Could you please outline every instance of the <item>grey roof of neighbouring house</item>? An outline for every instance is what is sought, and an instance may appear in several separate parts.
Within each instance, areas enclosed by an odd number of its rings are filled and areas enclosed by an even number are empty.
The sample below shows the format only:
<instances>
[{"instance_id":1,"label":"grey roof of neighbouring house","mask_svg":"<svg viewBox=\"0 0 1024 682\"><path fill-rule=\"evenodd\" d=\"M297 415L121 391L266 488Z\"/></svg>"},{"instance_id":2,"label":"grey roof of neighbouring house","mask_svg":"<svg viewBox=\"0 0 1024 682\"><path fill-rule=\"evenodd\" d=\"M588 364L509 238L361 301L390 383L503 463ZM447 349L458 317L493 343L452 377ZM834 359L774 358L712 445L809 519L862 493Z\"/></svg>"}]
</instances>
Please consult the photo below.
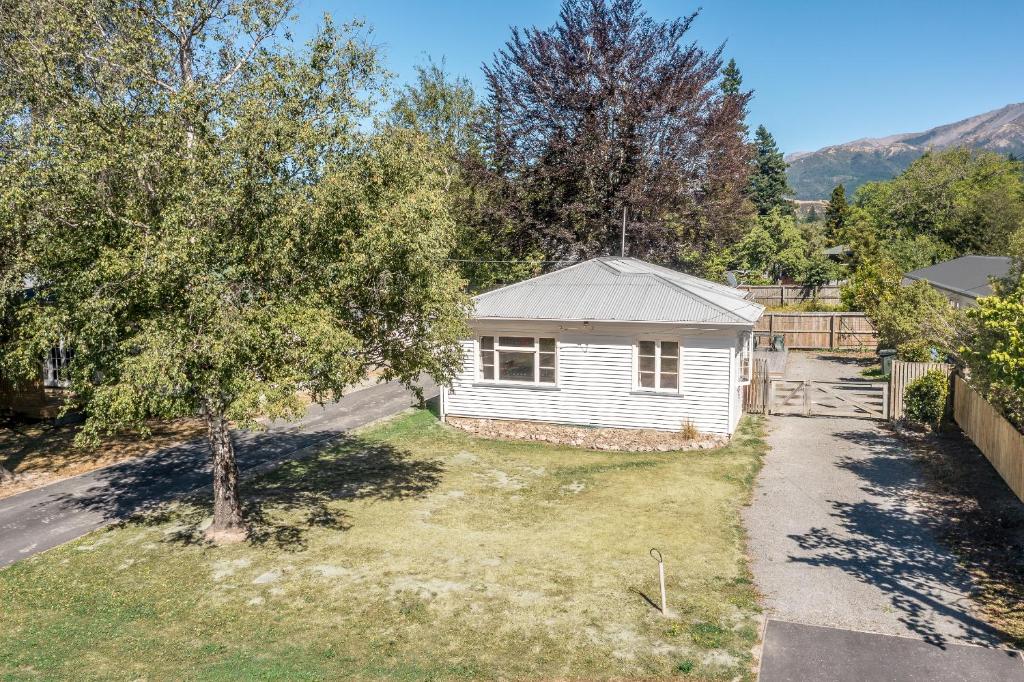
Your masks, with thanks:
<instances>
[{"instance_id":1,"label":"grey roof of neighbouring house","mask_svg":"<svg viewBox=\"0 0 1024 682\"><path fill-rule=\"evenodd\" d=\"M645 322L751 324L761 316L764 307L744 298L746 292L632 258L600 257L473 297L475 319Z\"/></svg>"},{"instance_id":2,"label":"grey roof of neighbouring house","mask_svg":"<svg viewBox=\"0 0 1024 682\"><path fill-rule=\"evenodd\" d=\"M1011 258L1002 256L971 256L961 257L916 270L905 274L904 278L911 280L924 280L936 287L974 298L993 294L990 282L991 278L998 278L1007 275L1011 266Z\"/></svg>"}]
</instances>

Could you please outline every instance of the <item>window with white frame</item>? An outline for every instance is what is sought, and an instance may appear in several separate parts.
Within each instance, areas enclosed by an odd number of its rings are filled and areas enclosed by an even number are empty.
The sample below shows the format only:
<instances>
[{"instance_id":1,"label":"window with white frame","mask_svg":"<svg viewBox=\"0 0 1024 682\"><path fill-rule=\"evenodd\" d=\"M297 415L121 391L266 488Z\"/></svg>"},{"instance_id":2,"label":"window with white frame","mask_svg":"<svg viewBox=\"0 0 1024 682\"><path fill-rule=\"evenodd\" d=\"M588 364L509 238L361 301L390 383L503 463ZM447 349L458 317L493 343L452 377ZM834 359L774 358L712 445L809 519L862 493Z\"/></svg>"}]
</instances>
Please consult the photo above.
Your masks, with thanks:
<instances>
[{"instance_id":1,"label":"window with white frame","mask_svg":"<svg viewBox=\"0 0 1024 682\"><path fill-rule=\"evenodd\" d=\"M747 331L740 334L739 343L739 378L741 383L749 383L752 378L753 346L753 336L752 332Z\"/></svg>"},{"instance_id":2,"label":"window with white frame","mask_svg":"<svg viewBox=\"0 0 1024 682\"><path fill-rule=\"evenodd\" d=\"M73 353L62 344L53 348L45 358L43 364L43 385L48 388L66 388L70 386L70 371L69 366L72 359Z\"/></svg>"},{"instance_id":3,"label":"window with white frame","mask_svg":"<svg viewBox=\"0 0 1024 682\"><path fill-rule=\"evenodd\" d=\"M679 373L680 345L678 341L672 340L639 340L636 347L637 357L637 367L636 384L639 389L644 390L675 392L679 390Z\"/></svg>"},{"instance_id":4,"label":"window with white frame","mask_svg":"<svg viewBox=\"0 0 1024 682\"><path fill-rule=\"evenodd\" d=\"M557 379L557 370L556 366L557 350L556 339L548 337L518 336L482 336L479 340L480 379L484 381L510 382L554 385Z\"/></svg>"}]
</instances>

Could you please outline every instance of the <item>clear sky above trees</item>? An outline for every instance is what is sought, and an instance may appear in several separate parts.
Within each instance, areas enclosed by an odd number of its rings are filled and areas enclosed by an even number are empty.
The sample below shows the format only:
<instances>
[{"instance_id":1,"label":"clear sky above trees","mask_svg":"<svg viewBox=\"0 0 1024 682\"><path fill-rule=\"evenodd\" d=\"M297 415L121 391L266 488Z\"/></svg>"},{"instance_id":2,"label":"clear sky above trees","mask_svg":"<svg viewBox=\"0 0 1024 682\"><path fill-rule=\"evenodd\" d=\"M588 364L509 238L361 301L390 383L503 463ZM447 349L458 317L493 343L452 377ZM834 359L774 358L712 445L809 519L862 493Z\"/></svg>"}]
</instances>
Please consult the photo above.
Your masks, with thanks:
<instances>
[{"instance_id":1,"label":"clear sky above trees","mask_svg":"<svg viewBox=\"0 0 1024 682\"><path fill-rule=\"evenodd\" d=\"M968 4L954 0L891 2L868 0L858 4L746 0L693 1L645 0L645 8L656 20L684 15L703 5L702 17L694 24L692 38L707 48L727 40L726 57L735 57L744 76L744 86L756 90L749 119L752 129L763 123L775 136L783 152L809 150L862 137L926 129L1024 99L1024 42L1019 40L1019 29L1024 23L1024 4L1015 0L985 0ZM467 76L480 91L484 82L480 68L507 39L510 25L547 27L555 23L559 3L555 0L523 0L513 3L485 3L466 0L353 0L341 3L328 0L301 0L302 26L312 27L325 9L342 20L353 15L365 18L374 28L374 41L385 50L385 61L402 81L415 79L414 65L445 56L450 72Z\"/></svg>"}]
</instances>

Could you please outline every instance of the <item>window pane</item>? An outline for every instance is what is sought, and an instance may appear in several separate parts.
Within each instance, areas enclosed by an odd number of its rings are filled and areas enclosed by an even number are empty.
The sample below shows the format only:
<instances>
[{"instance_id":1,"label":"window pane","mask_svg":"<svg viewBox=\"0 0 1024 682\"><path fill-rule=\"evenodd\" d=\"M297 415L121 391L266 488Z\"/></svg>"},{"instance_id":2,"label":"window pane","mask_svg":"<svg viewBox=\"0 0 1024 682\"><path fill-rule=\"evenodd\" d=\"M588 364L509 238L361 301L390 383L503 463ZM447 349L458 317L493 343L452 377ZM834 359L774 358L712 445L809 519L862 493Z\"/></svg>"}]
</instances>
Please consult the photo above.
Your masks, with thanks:
<instances>
[{"instance_id":1,"label":"window pane","mask_svg":"<svg viewBox=\"0 0 1024 682\"><path fill-rule=\"evenodd\" d=\"M678 375L673 373L662 373L660 376L660 388L665 389L676 389L678 386Z\"/></svg>"},{"instance_id":2,"label":"window pane","mask_svg":"<svg viewBox=\"0 0 1024 682\"><path fill-rule=\"evenodd\" d=\"M641 355L647 355L651 356L655 355L655 351L656 345L654 341L640 341L638 345L638 353Z\"/></svg>"},{"instance_id":3,"label":"window pane","mask_svg":"<svg viewBox=\"0 0 1024 682\"><path fill-rule=\"evenodd\" d=\"M663 357L678 357L679 346L678 342L672 341L661 341L661 353Z\"/></svg>"},{"instance_id":4,"label":"window pane","mask_svg":"<svg viewBox=\"0 0 1024 682\"><path fill-rule=\"evenodd\" d=\"M674 357L667 357L663 356L661 362L661 368L662 372L674 373L678 372L678 358Z\"/></svg>"},{"instance_id":5,"label":"window pane","mask_svg":"<svg viewBox=\"0 0 1024 682\"><path fill-rule=\"evenodd\" d=\"M541 352L540 355L540 368L555 368L555 353L545 353Z\"/></svg>"},{"instance_id":6,"label":"window pane","mask_svg":"<svg viewBox=\"0 0 1024 682\"><path fill-rule=\"evenodd\" d=\"M499 346L504 347L529 348L533 348L535 344L535 341L533 337L499 337L498 342Z\"/></svg>"},{"instance_id":7,"label":"window pane","mask_svg":"<svg viewBox=\"0 0 1024 682\"><path fill-rule=\"evenodd\" d=\"M556 348L555 339L551 338L540 338L539 341L539 348L541 352L555 352Z\"/></svg>"},{"instance_id":8,"label":"window pane","mask_svg":"<svg viewBox=\"0 0 1024 682\"><path fill-rule=\"evenodd\" d=\"M540 370L540 382L545 383L555 383L555 372L554 368L543 368L543 366Z\"/></svg>"},{"instance_id":9,"label":"window pane","mask_svg":"<svg viewBox=\"0 0 1024 682\"><path fill-rule=\"evenodd\" d=\"M639 362L639 370L642 372L653 372L655 369L655 358L652 356L639 356L638 360Z\"/></svg>"},{"instance_id":10,"label":"window pane","mask_svg":"<svg viewBox=\"0 0 1024 682\"><path fill-rule=\"evenodd\" d=\"M499 354L499 379L507 381L518 381L531 382L535 381L534 372L534 352L520 352L506 351Z\"/></svg>"},{"instance_id":11,"label":"window pane","mask_svg":"<svg viewBox=\"0 0 1024 682\"><path fill-rule=\"evenodd\" d=\"M482 378L492 380L494 379L494 372L495 352L492 350L481 350L480 354L482 367L481 372Z\"/></svg>"},{"instance_id":12,"label":"window pane","mask_svg":"<svg viewBox=\"0 0 1024 682\"><path fill-rule=\"evenodd\" d=\"M641 387L648 388L654 388L655 384L654 377L655 376L653 372L641 372L639 376L639 383Z\"/></svg>"},{"instance_id":13,"label":"window pane","mask_svg":"<svg viewBox=\"0 0 1024 682\"><path fill-rule=\"evenodd\" d=\"M480 348L490 350L494 348L494 336L485 336L481 338L480 342L482 347Z\"/></svg>"}]
</instances>

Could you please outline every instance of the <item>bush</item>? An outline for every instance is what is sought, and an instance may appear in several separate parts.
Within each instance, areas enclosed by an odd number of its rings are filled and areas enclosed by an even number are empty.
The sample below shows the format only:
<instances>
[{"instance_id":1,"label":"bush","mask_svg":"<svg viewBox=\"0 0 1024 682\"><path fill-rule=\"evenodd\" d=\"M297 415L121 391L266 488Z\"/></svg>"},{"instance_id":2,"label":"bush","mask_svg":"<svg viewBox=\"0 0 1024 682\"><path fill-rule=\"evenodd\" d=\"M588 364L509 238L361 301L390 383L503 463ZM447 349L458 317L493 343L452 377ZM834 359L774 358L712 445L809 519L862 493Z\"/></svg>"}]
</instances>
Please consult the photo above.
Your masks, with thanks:
<instances>
[{"instance_id":1,"label":"bush","mask_svg":"<svg viewBox=\"0 0 1024 682\"><path fill-rule=\"evenodd\" d=\"M949 378L942 370L931 370L921 377L913 381L907 386L904 393L905 415L908 420L919 423L928 424L935 428L940 426L944 416L949 392Z\"/></svg>"},{"instance_id":2,"label":"bush","mask_svg":"<svg viewBox=\"0 0 1024 682\"><path fill-rule=\"evenodd\" d=\"M927 341L917 340L913 340L897 345L897 359L908 362L930 362L935 360L933 354L932 347Z\"/></svg>"}]
</instances>

